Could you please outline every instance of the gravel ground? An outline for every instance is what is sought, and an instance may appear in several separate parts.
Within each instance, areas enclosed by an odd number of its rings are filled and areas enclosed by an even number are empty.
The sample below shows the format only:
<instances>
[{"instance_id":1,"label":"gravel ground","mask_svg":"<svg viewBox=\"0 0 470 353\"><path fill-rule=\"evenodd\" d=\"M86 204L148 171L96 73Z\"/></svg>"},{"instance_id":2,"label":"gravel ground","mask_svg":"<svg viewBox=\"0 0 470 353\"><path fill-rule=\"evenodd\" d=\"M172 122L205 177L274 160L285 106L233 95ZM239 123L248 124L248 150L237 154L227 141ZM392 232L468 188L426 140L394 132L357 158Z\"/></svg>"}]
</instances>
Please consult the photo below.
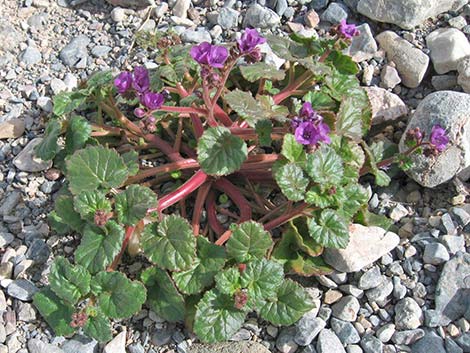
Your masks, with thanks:
<instances>
[{"instance_id":1,"label":"gravel ground","mask_svg":"<svg viewBox=\"0 0 470 353\"><path fill-rule=\"evenodd\" d=\"M0 218L0 353L95 352L121 353L160 352L218 352L220 348L190 347L196 338L181 326L166 323L152 312L144 309L132 319L114 323L116 338L104 348L82 336L56 338L30 303L33 293L45 283L49 265L56 255L73 253L78 240L73 236L62 237L50 232L46 219L52 207L54 194L61 186L58 174L49 164L34 159L31 153L52 108L51 97L62 90L70 90L94 71L111 68L116 71L139 64L153 68L152 52L135 47L135 31L166 30L171 24L187 43L207 41L222 42L233 38L245 26L261 27L263 32L321 34L346 15L353 23L362 24L362 38L350 52L360 61L363 85L381 87L369 94L376 98L378 108L389 104L387 112L377 113L376 139L399 142L409 118L425 97L435 91L452 90L455 95L470 85L461 57L470 55L468 16L470 5L435 16L413 30L376 22L352 10L360 1L349 0L328 4L328 0L292 0L257 1L177 0L138 10L114 7L103 0L0 0ZM470 207L466 185L456 180L431 189L423 187L403 174L396 174L390 187L371 189L370 210L388 215L396 222L392 230L398 236L387 244L378 244L378 257L350 273L340 272L304 281L319 306L292 327L276 328L251 317L226 348L229 352L382 353L406 352L449 353L470 352L470 282L470 257L466 251L470 245ZM444 37L454 44L439 50L429 49L440 44L429 39L429 34L439 28L453 28L461 34L446 33ZM407 41L400 48L381 32L390 31ZM431 54L432 63L427 64L428 54L446 52L444 59ZM146 0L109 0L116 3L124 1L145 4ZM130 273L139 272L139 263L128 267ZM276 63L279 59L268 53L268 59ZM468 110L459 117L468 120ZM469 97L462 95L460 101L468 101Z\"/></svg>"}]
</instances>

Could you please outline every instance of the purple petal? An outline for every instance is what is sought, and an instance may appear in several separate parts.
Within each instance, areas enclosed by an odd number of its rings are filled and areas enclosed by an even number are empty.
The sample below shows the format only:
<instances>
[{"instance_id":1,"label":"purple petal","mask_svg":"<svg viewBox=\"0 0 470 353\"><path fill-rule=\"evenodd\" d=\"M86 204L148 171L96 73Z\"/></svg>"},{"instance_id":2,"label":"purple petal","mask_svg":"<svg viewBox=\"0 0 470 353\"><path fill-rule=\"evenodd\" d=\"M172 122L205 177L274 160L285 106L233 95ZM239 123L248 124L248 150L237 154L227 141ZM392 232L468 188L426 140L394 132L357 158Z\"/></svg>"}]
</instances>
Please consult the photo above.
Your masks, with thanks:
<instances>
[{"instance_id":1,"label":"purple petal","mask_svg":"<svg viewBox=\"0 0 470 353\"><path fill-rule=\"evenodd\" d=\"M144 93L148 91L150 87L150 80L148 71L145 67L141 66L134 68L133 77L133 81L132 85L135 90L140 93Z\"/></svg>"},{"instance_id":2,"label":"purple petal","mask_svg":"<svg viewBox=\"0 0 470 353\"><path fill-rule=\"evenodd\" d=\"M132 85L133 80L132 79L132 75L131 73L126 71L127 72L122 72L115 78L114 83L115 86L120 94L122 94L128 91Z\"/></svg>"},{"instance_id":3,"label":"purple petal","mask_svg":"<svg viewBox=\"0 0 470 353\"><path fill-rule=\"evenodd\" d=\"M203 42L200 44L192 47L190 51L190 54L193 59L200 64L208 64L208 57L211 50L212 45L207 42Z\"/></svg>"},{"instance_id":4,"label":"purple petal","mask_svg":"<svg viewBox=\"0 0 470 353\"><path fill-rule=\"evenodd\" d=\"M141 98L141 103L150 110L155 110L160 108L163 104L165 100L163 95L159 93L147 92Z\"/></svg>"},{"instance_id":5,"label":"purple petal","mask_svg":"<svg viewBox=\"0 0 470 353\"><path fill-rule=\"evenodd\" d=\"M223 68L224 64L228 57L228 49L222 46L211 46L210 53L208 59L208 64L213 67L218 68Z\"/></svg>"}]
</instances>

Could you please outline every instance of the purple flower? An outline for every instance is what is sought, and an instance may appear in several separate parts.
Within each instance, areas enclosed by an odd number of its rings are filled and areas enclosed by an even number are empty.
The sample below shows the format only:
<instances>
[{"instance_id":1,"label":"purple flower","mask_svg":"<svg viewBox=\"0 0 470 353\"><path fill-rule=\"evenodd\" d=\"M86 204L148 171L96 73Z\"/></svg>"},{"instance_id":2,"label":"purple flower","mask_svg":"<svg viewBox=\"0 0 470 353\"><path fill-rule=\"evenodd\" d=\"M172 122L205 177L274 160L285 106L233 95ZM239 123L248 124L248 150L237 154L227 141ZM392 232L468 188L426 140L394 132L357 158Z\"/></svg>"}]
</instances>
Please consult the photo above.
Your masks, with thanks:
<instances>
[{"instance_id":1,"label":"purple flower","mask_svg":"<svg viewBox=\"0 0 470 353\"><path fill-rule=\"evenodd\" d=\"M328 134L330 130L327 124L320 122L316 124L310 121L305 121L300 124L295 130L295 137L298 142L304 145L313 145L322 142L329 144L331 140Z\"/></svg>"},{"instance_id":2,"label":"purple flower","mask_svg":"<svg viewBox=\"0 0 470 353\"><path fill-rule=\"evenodd\" d=\"M159 93L147 92L141 96L140 100L143 105L150 110L155 110L160 108L163 104L165 100L164 96Z\"/></svg>"},{"instance_id":3,"label":"purple flower","mask_svg":"<svg viewBox=\"0 0 470 353\"><path fill-rule=\"evenodd\" d=\"M114 79L114 84L120 94L124 94L125 93L129 90L132 85L133 79L132 80L132 75L130 72L124 71L126 72L122 72Z\"/></svg>"},{"instance_id":4,"label":"purple flower","mask_svg":"<svg viewBox=\"0 0 470 353\"><path fill-rule=\"evenodd\" d=\"M304 119L309 119L313 118L316 113L313 108L310 102L305 102L299 112L300 117Z\"/></svg>"},{"instance_id":5,"label":"purple flower","mask_svg":"<svg viewBox=\"0 0 470 353\"><path fill-rule=\"evenodd\" d=\"M241 38L237 40L238 46L241 53L245 54L249 53L255 49L257 45L262 44L266 42L266 39L260 36L260 35L256 29L249 29L249 28L245 30L245 31L241 37Z\"/></svg>"},{"instance_id":6,"label":"purple flower","mask_svg":"<svg viewBox=\"0 0 470 353\"><path fill-rule=\"evenodd\" d=\"M346 19L342 19L338 28L339 33L344 37L348 39L352 39L351 38L360 34L360 32L356 27L354 24L347 25L349 24L346 23Z\"/></svg>"},{"instance_id":7,"label":"purple flower","mask_svg":"<svg viewBox=\"0 0 470 353\"><path fill-rule=\"evenodd\" d=\"M133 81L132 85L133 87L137 92L142 94L148 91L150 87L150 80L148 71L145 67L141 66L134 68L133 77Z\"/></svg>"},{"instance_id":8,"label":"purple flower","mask_svg":"<svg viewBox=\"0 0 470 353\"><path fill-rule=\"evenodd\" d=\"M140 108L135 108L134 111L134 115L139 118L143 118L146 114L146 111L144 109Z\"/></svg>"},{"instance_id":9,"label":"purple flower","mask_svg":"<svg viewBox=\"0 0 470 353\"><path fill-rule=\"evenodd\" d=\"M208 42L204 42L200 44L191 48L190 54L195 61L202 65L208 65L215 68L223 68L224 64L228 57L228 51L226 47L212 45Z\"/></svg>"},{"instance_id":10,"label":"purple flower","mask_svg":"<svg viewBox=\"0 0 470 353\"><path fill-rule=\"evenodd\" d=\"M440 152L442 152L446 147L449 142L449 138L446 134L446 132L439 124L433 126L430 137L430 143L435 146L436 149Z\"/></svg>"}]
</instances>

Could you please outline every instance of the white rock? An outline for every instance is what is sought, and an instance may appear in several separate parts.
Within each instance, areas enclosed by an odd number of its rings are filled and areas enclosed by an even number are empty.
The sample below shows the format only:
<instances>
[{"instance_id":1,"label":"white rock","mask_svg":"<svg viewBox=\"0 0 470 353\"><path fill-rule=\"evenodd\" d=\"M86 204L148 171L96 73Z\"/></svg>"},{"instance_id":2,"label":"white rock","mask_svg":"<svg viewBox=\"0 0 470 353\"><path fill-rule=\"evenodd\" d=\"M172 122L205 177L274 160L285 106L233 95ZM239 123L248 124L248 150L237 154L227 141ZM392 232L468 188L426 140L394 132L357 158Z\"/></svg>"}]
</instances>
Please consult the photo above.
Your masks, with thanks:
<instances>
[{"instance_id":1,"label":"white rock","mask_svg":"<svg viewBox=\"0 0 470 353\"><path fill-rule=\"evenodd\" d=\"M110 341L104 348L103 353L126 353L125 347L126 341L126 330L124 330L121 332Z\"/></svg>"},{"instance_id":2,"label":"white rock","mask_svg":"<svg viewBox=\"0 0 470 353\"><path fill-rule=\"evenodd\" d=\"M429 63L429 57L424 53L405 40L400 37L395 33L391 31L384 31L375 38L386 52L388 60L394 62L404 85L410 88L417 88L425 76Z\"/></svg>"},{"instance_id":3,"label":"white rock","mask_svg":"<svg viewBox=\"0 0 470 353\"><path fill-rule=\"evenodd\" d=\"M401 84L401 79L397 71L393 66L389 65L385 65L381 72L381 86L387 89L392 89L396 87L400 82Z\"/></svg>"},{"instance_id":4,"label":"white rock","mask_svg":"<svg viewBox=\"0 0 470 353\"><path fill-rule=\"evenodd\" d=\"M396 304L395 309L395 325L398 330L409 330L418 328L421 324L423 320L423 315L422 310L414 299L410 298L404 298Z\"/></svg>"},{"instance_id":5,"label":"white rock","mask_svg":"<svg viewBox=\"0 0 470 353\"><path fill-rule=\"evenodd\" d=\"M457 69L459 73L458 78L458 83L462 88L465 92L470 93L470 56L469 58L462 59L458 65Z\"/></svg>"},{"instance_id":6,"label":"white rock","mask_svg":"<svg viewBox=\"0 0 470 353\"><path fill-rule=\"evenodd\" d=\"M30 353L64 353L64 351L58 347L41 341L38 339L30 339L28 342L28 349Z\"/></svg>"},{"instance_id":7,"label":"white rock","mask_svg":"<svg viewBox=\"0 0 470 353\"><path fill-rule=\"evenodd\" d=\"M191 0L177 0L175 4L172 9L172 11L173 15L182 18L187 18L187 12L189 9L191 4Z\"/></svg>"},{"instance_id":8,"label":"white rock","mask_svg":"<svg viewBox=\"0 0 470 353\"><path fill-rule=\"evenodd\" d=\"M435 70L438 74L443 74L457 69L459 62L465 57L470 55L470 45L464 33L455 28L441 28L430 33L426 38L427 45L430 50L430 54Z\"/></svg>"},{"instance_id":9,"label":"white rock","mask_svg":"<svg viewBox=\"0 0 470 353\"><path fill-rule=\"evenodd\" d=\"M118 7L115 7L111 12L111 17L113 21L118 23L123 22L126 18L126 10L122 8Z\"/></svg>"},{"instance_id":10,"label":"white rock","mask_svg":"<svg viewBox=\"0 0 470 353\"><path fill-rule=\"evenodd\" d=\"M406 105L399 96L386 90L382 88L376 87L368 87L364 88L369 98L371 104L372 110L372 125L374 125L389 121L392 121L404 115L408 114L408 109Z\"/></svg>"},{"instance_id":11,"label":"white rock","mask_svg":"<svg viewBox=\"0 0 470 353\"><path fill-rule=\"evenodd\" d=\"M352 224L349 229L350 233L350 240L348 246L344 249L326 249L324 253L324 258L326 262L339 272L355 272L374 262L397 246L399 242L399 236L392 232L388 232L379 227L366 227L359 224Z\"/></svg>"},{"instance_id":12,"label":"white rock","mask_svg":"<svg viewBox=\"0 0 470 353\"><path fill-rule=\"evenodd\" d=\"M371 59L378 50L377 44L373 36L369 25L366 23L356 27L361 33L357 36L353 37L351 45L345 50L348 55L350 55L355 62L360 62Z\"/></svg>"}]
</instances>

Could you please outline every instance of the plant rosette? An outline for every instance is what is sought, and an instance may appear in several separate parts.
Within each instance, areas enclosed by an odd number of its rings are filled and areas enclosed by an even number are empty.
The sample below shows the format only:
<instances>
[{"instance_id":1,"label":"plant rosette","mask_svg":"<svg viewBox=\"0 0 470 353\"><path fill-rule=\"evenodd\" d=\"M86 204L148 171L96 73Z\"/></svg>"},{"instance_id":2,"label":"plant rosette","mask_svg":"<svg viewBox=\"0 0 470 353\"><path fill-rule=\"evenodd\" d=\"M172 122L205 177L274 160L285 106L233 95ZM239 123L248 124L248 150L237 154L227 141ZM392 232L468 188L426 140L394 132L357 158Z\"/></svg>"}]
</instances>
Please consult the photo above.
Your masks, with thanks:
<instances>
[{"instance_id":1,"label":"plant rosette","mask_svg":"<svg viewBox=\"0 0 470 353\"><path fill-rule=\"evenodd\" d=\"M56 258L51 267L48 285L34 296L34 304L57 335L68 336L79 330L102 343L112 338L111 320L129 318L145 305L169 322L184 322L204 342L228 341L242 326L248 313L255 312L263 319L275 325L292 325L314 306L306 290L287 276L293 274L308 276L331 273L331 269L320 256L325 248L346 248L349 239L348 226L351 222L389 226L390 220L367 211L368 192L359 182L361 175L372 174L379 186L387 185L390 179L384 170L394 163L405 169L410 166L409 154L420 151L432 157L444 150L449 140L441 126L435 126L429 139L416 129L407 134L409 151L400 155L390 155L391 148L381 143L368 144L366 137L370 127L371 111L368 99L357 78L358 67L343 51L358 32L355 27L344 22L326 39L307 38L294 34L290 37L262 36L254 29L247 29L236 43L220 46L202 43L191 48L182 45L177 36L154 37L158 67L150 72L142 66L114 77L110 72L97 72L73 92L62 92L54 98L53 116L47 124L44 139L35 151L40 158L53 161L64 176L64 186L58 193L49 221L55 232L80 234L80 245L75 249L73 263L62 257ZM258 45L266 43L286 62L280 70L264 62ZM137 278L130 279L121 265L124 255L126 262L145 261L144 269Z\"/></svg>"}]
</instances>

